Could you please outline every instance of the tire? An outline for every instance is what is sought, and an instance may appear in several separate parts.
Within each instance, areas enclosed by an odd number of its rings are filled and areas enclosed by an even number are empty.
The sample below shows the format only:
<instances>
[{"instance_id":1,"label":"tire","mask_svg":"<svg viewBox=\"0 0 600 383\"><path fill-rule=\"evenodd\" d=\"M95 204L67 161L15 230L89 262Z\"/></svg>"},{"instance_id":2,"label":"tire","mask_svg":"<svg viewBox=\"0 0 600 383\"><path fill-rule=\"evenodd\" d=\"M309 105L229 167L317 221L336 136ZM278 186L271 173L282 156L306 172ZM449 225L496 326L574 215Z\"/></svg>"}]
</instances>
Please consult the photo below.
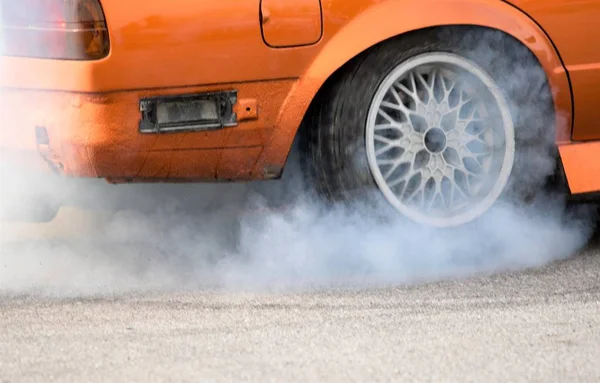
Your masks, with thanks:
<instances>
[{"instance_id":1,"label":"tire","mask_svg":"<svg viewBox=\"0 0 600 383\"><path fill-rule=\"evenodd\" d=\"M316 98L305 119L302 148L304 155L303 172L320 196L331 202L365 203L383 202L390 210L419 224L435 227L456 227L477 220L500 201L519 203L532 199L543 187L556 166L554 141L555 123L553 103L546 76L533 54L519 42L499 31L468 27L447 27L414 32L382 43L363 53L332 77ZM473 136L490 158L475 155L472 143L464 143ZM468 119L468 109L486 112L481 121ZM388 90L390 85L404 80L406 93L395 87L396 94ZM455 106L454 116L467 116L463 123L438 111L447 112ZM472 106L456 108L462 98L473 97ZM398 185L384 177L390 173L403 181ZM466 200L460 203L454 194L464 194ZM485 176L474 177L475 170L487 172ZM430 84L431 95L421 79ZM382 128L392 122L396 124L394 128ZM410 202L406 196L416 192ZM497 146L498 150L489 150L488 146ZM437 67L438 75L430 75ZM475 188L476 181L484 185Z\"/></svg>"}]
</instances>

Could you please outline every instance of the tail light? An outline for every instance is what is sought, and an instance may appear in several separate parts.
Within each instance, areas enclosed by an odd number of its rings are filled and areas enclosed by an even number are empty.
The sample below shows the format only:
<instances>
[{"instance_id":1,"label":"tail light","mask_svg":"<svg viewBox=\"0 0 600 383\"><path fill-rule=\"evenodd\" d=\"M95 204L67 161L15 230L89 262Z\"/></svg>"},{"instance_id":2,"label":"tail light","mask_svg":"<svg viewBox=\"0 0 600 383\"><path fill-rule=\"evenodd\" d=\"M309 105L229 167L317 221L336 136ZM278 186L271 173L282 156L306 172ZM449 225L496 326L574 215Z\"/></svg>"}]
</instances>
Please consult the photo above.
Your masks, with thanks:
<instances>
[{"instance_id":1,"label":"tail light","mask_svg":"<svg viewBox=\"0 0 600 383\"><path fill-rule=\"evenodd\" d=\"M83 60L92 60L104 58L108 55L110 45L106 23L102 8L99 0L0 0L0 53L5 56L15 56L54 59Z\"/></svg>"}]
</instances>

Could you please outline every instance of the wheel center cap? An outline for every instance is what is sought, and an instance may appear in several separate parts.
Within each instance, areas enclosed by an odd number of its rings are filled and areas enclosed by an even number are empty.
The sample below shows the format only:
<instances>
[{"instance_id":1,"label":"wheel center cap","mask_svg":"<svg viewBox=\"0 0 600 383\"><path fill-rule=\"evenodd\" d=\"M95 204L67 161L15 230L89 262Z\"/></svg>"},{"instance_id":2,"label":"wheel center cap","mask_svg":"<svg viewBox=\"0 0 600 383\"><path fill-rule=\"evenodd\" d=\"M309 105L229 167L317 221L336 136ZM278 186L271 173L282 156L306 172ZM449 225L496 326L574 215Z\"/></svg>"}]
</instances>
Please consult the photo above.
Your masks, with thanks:
<instances>
[{"instance_id":1,"label":"wheel center cap","mask_svg":"<svg viewBox=\"0 0 600 383\"><path fill-rule=\"evenodd\" d=\"M443 151L446 147L446 134L442 129L438 128L430 128L426 133L424 137L424 142L425 146L430 152L435 153L439 153Z\"/></svg>"}]
</instances>

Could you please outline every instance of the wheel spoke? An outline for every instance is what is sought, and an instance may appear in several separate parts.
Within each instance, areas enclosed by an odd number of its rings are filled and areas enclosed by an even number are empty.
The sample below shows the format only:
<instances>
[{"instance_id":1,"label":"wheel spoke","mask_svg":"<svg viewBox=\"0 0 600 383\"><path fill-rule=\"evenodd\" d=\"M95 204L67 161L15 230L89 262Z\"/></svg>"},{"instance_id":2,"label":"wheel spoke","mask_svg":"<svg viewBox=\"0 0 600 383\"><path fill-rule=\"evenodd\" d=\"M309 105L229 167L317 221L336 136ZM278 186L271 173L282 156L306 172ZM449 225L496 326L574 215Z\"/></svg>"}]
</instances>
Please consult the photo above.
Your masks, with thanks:
<instances>
[{"instance_id":1,"label":"wheel spoke","mask_svg":"<svg viewBox=\"0 0 600 383\"><path fill-rule=\"evenodd\" d=\"M379 149L375 152L375 155L378 157L384 153L385 153L394 148L398 148L397 144L394 144L390 143L388 144L387 144L383 147Z\"/></svg>"},{"instance_id":2,"label":"wheel spoke","mask_svg":"<svg viewBox=\"0 0 600 383\"><path fill-rule=\"evenodd\" d=\"M390 116L389 114L384 111L380 109L378 110L378 114L385 118L390 124L395 124L397 121Z\"/></svg>"},{"instance_id":3,"label":"wheel spoke","mask_svg":"<svg viewBox=\"0 0 600 383\"><path fill-rule=\"evenodd\" d=\"M389 131L391 130L399 132L404 136L409 136L412 132L412 128L410 124L411 123L398 123L394 122L396 123L379 124L375 125L374 128L375 132Z\"/></svg>"},{"instance_id":4,"label":"wheel spoke","mask_svg":"<svg viewBox=\"0 0 600 383\"><path fill-rule=\"evenodd\" d=\"M388 145L395 145L396 143L396 141L378 134L375 134L374 137L375 140Z\"/></svg>"},{"instance_id":5,"label":"wheel spoke","mask_svg":"<svg viewBox=\"0 0 600 383\"><path fill-rule=\"evenodd\" d=\"M430 91L430 88L428 82L426 81L421 73L418 73L417 76L416 76L421 83L428 92Z\"/></svg>"},{"instance_id":6,"label":"wheel spoke","mask_svg":"<svg viewBox=\"0 0 600 383\"><path fill-rule=\"evenodd\" d=\"M416 95L417 93L417 87L414 73L415 72L411 71L409 73L409 81L412 88L412 93Z\"/></svg>"},{"instance_id":7,"label":"wheel spoke","mask_svg":"<svg viewBox=\"0 0 600 383\"><path fill-rule=\"evenodd\" d=\"M442 84L444 92L444 98L442 102L448 102L448 106L449 104L449 98L452 92L456 87L456 82L452 81L451 84L453 84L449 87L447 87L446 83L442 78Z\"/></svg>"},{"instance_id":8,"label":"wheel spoke","mask_svg":"<svg viewBox=\"0 0 600 383\"><path fill-rule=\"evenodd\" d=\"M460 112L460 111L465 105L469 104L472 100L469 98L463 98L463 97L462 93L461 96L460 100L456 106L450 108L448 113L455 112ZM461 121L465 121L463 120L461 119Z\"/></svg>"},{"instance_id":9,"label":"wheel spoke","mask_svg":"<svg viewBox=\"0 0 600 383\"><path fill-rule=\"evenodd\" d=\"M390 91L395 99L397 103L397 105L402 105L403 103L403 102L400 96L396 90L395 91L394 86L391 86L390 89ZM407 94L409 94L408 92Z\"/></svg>"},{"instance_id":10,"label":"wheel spoke","mask_svg":"<svg viewBox=\"0 0 600 383\"><path fill-rule=\"evenodd\" d=\"M407 173L406 175L402 175L397 177L393 180L392 181L388 181L388 185L391 189L392 188L400 184L405 181L408 175Z\"/></svg>"},{"instance_id":11,"label":"wheel spoke","mask_svg":"<svg viewBox=\"0 0 600 383\"><path fill-rule=\"evenodd\" d=\"M397 82L390 88L395 96L397 95L399 98L399 94L395 91L394 86L397 87L404 93L408 96L417 104L421 103L421 100L419 99L416 91L408 89L405 85L400 82ZM399 104L403 104L403 102L399 102ZM414 85L412 89L415 89Z\"/></svg>"},{"instance_id":12,"label":"wheel spoke","mask_svg":"<svg viewBox=\"0 0 600 383\"><path fill-rule=\"evenodd\" d=\"M407 116L411 113L411 110L401 103L400 104L396 104L385 101L382 101L381 105L388 108L404 113L406 117Z\"/></svg>"},{"instance_id":13,"label":"wheel spoke","mask_svg":"<svg viewBox=\"0 0 600 383\"><path fill-rule=\"evenodd\" d=\"M398 158L391 160L387 164L392 166L385 174L383 179L388 180L391 176L398 168L400 166L404 164L411 164L414 157L413 156L408 150L405 150ZM382 164L381 161L377 161L380 164ZM387 160L382 160L382 161L386 161ZM389 186L389 181L388 184Z\"/></svg>"}]
</instances>

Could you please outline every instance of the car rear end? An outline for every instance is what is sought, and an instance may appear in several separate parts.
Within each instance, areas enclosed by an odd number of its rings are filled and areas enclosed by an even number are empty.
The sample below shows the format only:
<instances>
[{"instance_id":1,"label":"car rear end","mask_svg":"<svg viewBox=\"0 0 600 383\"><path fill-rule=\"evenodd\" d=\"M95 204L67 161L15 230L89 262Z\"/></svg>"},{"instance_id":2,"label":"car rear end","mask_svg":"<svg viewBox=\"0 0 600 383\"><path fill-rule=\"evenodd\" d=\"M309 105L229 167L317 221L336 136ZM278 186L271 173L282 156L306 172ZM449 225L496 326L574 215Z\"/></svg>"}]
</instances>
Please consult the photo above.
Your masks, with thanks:
<instances>
[{"instance_id":1,"label":"car rear end","mask_svg":"<svg viewBox=\"0 0 600 383\"><path fill-rule=\"evenodd\" d=\"M74 175L93 175L93 170L86 167L86 147L91 143L88 126L93 125L102 106L93 102L93 77L94 65L108 56L110 52L110 43L107 26L102 8L98 0L1 0L1 67L0 138L2 168L23 167L33 170L52 170Z\"/></svg>"},{"instance_id":2,"label":"car rear end","mask_svg":"<svg viewBox=\"0 0 600 383\"><path fill-rule=\"evenodd\" d=\"M258 23L257 3L231 1L226 4L180 0L168 2L147 2L140 0L0 0L0 157L2 205L6 205L7 193L18 198L20 206L29 205L22 200L40 202L51 191L52 200L70 203L64 195L84 194L78 186L87 182L79 178L102 178L112 182L209 181L217 179L247 179L266 139L263 126L272 126L278 109L293 82L288 80L273 84L256 83L256 68L269 73L269 68L247 66L245 71L230 57L232 48L222 44L223 38L245 48L250 56L271 53L264 44ZM237 29L223 31L219 15L228 15ZM265 101L261 113L258 117L256 103ZM227 128L236 125L235 132Z\"/></svg>"}]
</instances>

